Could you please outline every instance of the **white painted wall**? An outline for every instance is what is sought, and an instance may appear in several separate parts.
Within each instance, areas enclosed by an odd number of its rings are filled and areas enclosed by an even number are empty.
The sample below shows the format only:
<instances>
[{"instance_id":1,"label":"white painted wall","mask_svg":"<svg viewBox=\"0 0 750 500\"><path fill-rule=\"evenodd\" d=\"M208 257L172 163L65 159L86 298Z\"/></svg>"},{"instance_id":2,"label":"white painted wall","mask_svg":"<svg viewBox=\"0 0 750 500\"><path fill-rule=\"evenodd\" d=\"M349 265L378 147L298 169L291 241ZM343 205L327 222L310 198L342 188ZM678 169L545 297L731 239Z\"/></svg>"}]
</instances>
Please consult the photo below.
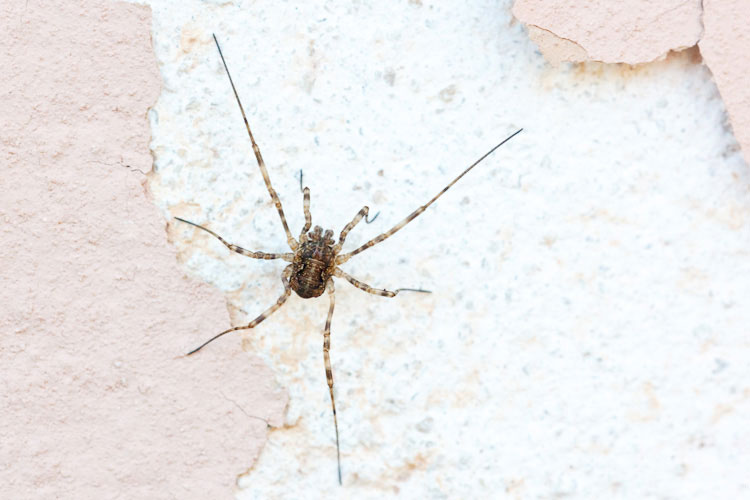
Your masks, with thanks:
<instances>
[{"instance_id":1,"label":"white painted wall","mask_svg":"<svg viewBox=\"0 0 750 500\"><path fill-rule=\"evenodd\" d=\"M426 287L432 295L401 294L393 300L367 295L339 280L333 325L332 354L342 445L344 488L336 483L334 435L322 358L322 332L328 300L304 301L295 297L260 327L243 335L245 349L264 356L291 397L285 429L274 429L258 462L241 482L238 498L357 498L624 497L738 498L748 487L748 326L750 319L748 172L727 129L724 110L708 71L685 54L637 68L598 65L549 67L510 16L508 2L209 2L152 2L154 41L165 90L152 114L155 169L150 188L163 213L191 218L248 249L285 251L285 238L265 189L210 33L218 35L257 138L295 234L303 224L298 176L301 167L312 193L313 222L338 232L365 203L381 215L371 226L359 225L349 236L348 249L385 230L428 199L471 162L519 126L526 130L476 169L402 232L343 266L347 271L377 288ZM246 322L274 302L281 292L281 262L256 261L228 253L217 241L181 226L173 233L187 270L226 291L235 324ZM193 361L213 355L209 347Z\"/></svg>"}]
</instances>

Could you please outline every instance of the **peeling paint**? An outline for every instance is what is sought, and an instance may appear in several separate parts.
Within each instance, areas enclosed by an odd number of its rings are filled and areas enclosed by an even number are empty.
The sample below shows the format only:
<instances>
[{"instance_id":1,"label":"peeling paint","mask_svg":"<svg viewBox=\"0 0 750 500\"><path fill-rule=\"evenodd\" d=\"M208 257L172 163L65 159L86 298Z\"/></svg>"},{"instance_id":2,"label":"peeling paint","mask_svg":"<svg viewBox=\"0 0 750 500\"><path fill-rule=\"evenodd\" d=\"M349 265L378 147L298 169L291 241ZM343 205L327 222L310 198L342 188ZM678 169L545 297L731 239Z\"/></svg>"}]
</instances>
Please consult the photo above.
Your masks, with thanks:
<instances>
[{"instance_id":1,"label":"peeling paint","mask_svg":"<svg viewBox=\"0 0 750 500\"><path fill-rule=\"evenodd\" d=\"M641 64L664 58L671 51L678 51L696 44L702 32L701 17L701 0L665 0L658 2L647 0L628 0L613 2L598 0L573 1L567 0L516 0L512 10L515 17L525 24L534 28L529 35L539 46L546 58L553 62L567 61L572 62L595 61L609 63Z\"/></svg>"},{"instance_id":2,"label":"peeling paint","mask_svg":"<svg viewBox=\"0 0 750 500\"><path fill-rule=\"evenodd\" d=\"M148 7L118 2L83 0L77 3L59 0L46 2L5 2L0 18L6 49L0 54L2 107L0 200L2 283L0 287L0 364L2 372L0 444L0 497L21 499L178 498L227 498L233 494L235 474L253 462L266 438L268 424L280 426L287 396L276 387L271 372L258 359L241 352L237 338L200 359L185 359L184 353L208 335L229 325L223 296L210 286L185 277L167 240L166 222L149 197L147 179L151 175L150 132L146 115L159 94L161 82L151 43L151 12Z\"/></svg>"},{"instance_id":3,"label":"peeling paint","mask_svg":"<svg viewBox=\"0 0 750 500\"><path fill-rule=\"evenodd\" d=\"M568 0L516 0L512 13L527 26L529 38L537 45L546 59L553 64L564 62L595 62L641 65L665 58L672 51L680 51L699 45L703 61L712 71L726 106L734 133L744 153L746 162L750 164L750 89L745 83L746 76L750 71L750 38L745 36L746 20L750 18L750 3L740 0L721 1L711 0L673 0L658 2L643 0L629 0L615 3L603 0L574 1Z\"/></svg>"},{"instance_id":4,"label":"peeling paint","mask_svg":"<svg viewBox=\"0 0 750 500\"><path fill-rule=\"evenodd\" d=\"M747 34L747 22L750 17L750 2L742 0L703 0L704 18L705 32L699 44L700 50L706 64L711 70L727 109L733 131L743 151L746 162L750 165L750 87L747 83L747 79L750 74L750 38Z\"/></svg>"}]
</instances>

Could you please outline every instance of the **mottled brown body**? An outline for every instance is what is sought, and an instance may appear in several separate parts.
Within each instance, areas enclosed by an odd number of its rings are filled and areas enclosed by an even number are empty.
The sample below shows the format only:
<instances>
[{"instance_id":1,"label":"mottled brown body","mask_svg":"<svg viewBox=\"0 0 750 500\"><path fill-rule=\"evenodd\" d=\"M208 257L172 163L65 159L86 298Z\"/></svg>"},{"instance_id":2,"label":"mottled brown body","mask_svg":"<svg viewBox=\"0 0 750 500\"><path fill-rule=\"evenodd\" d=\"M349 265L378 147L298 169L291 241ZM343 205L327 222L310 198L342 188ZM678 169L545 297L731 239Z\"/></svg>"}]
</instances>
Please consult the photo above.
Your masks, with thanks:
<instances>
[{"instance_id":1,"label":"mottled brown body","mask_svg":"<svg viewBox=\"0 0 750 500\"><path fill-rule=\"evenodd\" d=\"M230 328L216 335L187 354L192 355L211 342L228 333L240 330L252 329L271 315L285 303L293 291L303 298L312 298L320 296L327 290L329 297L329 308L323 334L323 353L326 379L329 390L335 429L338 467L338 480L341 485L341 471L339 437L333 387L333 378L330 358L331 336L331 325L335 302L334 277L344 279L357 288L371 294L386 297L395 297L400 290L426 291L404 288L392 291L374 288L354 278L337 266L345 263L354 256L387 239L421 214L462 177L499 147L522 130L516 132L497 145L467 168L427 203L421 206L393 227L348 253L340 254L348 234L368 213L368 207L364 206L341 231L338 242L334 242L332 230L323 231L318 225L309 233L312 223L310 208L310 191L306 186L303 190L303 207L305 223L298 239L294 238L287 223L281 201L272 186L270 178L259 148L253 136L246 116L217 40L214 35L215 42L241 112L262 177L280 218L291 253L272 253L248 250L228 242L211 230L181 218L176 219L201 229L214 236L231 251L253 258L267 260L280 259L291 263L282 271L281 279L285 290L274 304L246 325Z\"/></svg>"},{"instance_id":2,"label":"mottled brown body","mask_svg":"<svg viewBox=\"0 0 750 500\"><path fill-rule=\"evenodd\" d=\"M306 235L307 240L302 242L295 252L292 267L292 277L290 281L292 290L299 296L303 298L313 298L322 295L326 289L326 283L335 270L335 258L336 254L334 247L333 232L329 230L322 234L322 228L316 225L315 230Z\"/></svg>"}]
</instances>

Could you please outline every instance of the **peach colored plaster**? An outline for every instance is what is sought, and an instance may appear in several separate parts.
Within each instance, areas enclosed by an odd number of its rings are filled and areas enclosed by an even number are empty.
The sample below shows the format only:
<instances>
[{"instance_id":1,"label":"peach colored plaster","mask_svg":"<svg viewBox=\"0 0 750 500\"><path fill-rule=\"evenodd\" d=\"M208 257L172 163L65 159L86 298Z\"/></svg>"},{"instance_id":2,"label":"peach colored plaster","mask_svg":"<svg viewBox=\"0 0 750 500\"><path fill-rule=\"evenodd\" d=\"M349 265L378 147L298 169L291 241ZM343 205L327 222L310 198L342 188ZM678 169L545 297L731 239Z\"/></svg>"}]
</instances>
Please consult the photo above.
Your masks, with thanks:
<instances>
[{"instance_id":1,"label":"peach colored plaster","mask_svg":"<svg viewBox=\"0 0 750 500\"><path fill-rule=\"evenodd\" d=\"M744 153L745 160L750 164L750 91L745 80L750 71L750 38L745 35L747 21L750 17L750 2L742 0L689 0L668 0L657 2L646 0L629 0L614 2L598 0L579 1L563 0L516 0L512 13L527 26L529 36L539 47L544 56L552 63L596 61L607 63L641 64L664 57L669 51L676 51L698 44L704 61L713 73L718 87L727 108L735 135Z\"/></svg>"},{"instance_id":2,"label":"peach colored plaster","mask_svg":"<svg viewBox=\"0 0 750 500\"><path fill-rule=\"evenodd\" d=\"M597 0L516 0L512 10L515 17L529 27L529 35L539 46L546 58L553 62L567 61L576 62L591 60L609 63L621 63L636 64L663 58L671 50L680 50L697 44L702 29L700 21L701 0L662 0L658 2L651 0L621 0L616 2Z\"/></svg>"},{"instance_id":3,"label":"peach colored plaster","mask_svg":"<svg viewBox=\"0 0 750 500\"><path fill-rule=\"evenodd\" d=\"M0 357L2 376L2 424L0 428L0 498L229 498L236 476L252 465L266 439L267 423L279 425L286 402L265 365L241 351L239 337L215 345L209 357L185 358L180 355L229 324L224 300L217 290L184 277L177 265L173 248L166 242L165 221L146 195L146 175L151 169L147 112L160 91L160 80L150 41L151 11L143 6L94 0L3 3L0 19L5 45L0 61L1 144L0 211L1 220Z\"/></svg>"},{"instance_id":4,"label":"peach colored plaster","mask_svg":"<svg viewBox=\"0 0 750 500\"><path fill-rule=\"evenodd\" d=\"M750 19L750 3L746 0L704 0L703 5L704 10L703 21L705 32L698 46L706 64L711 70L728 112L735 135L743 151L746 162L750 165L750 88L747 83L747 79L750 74L750 38L747 34L747 24Z\"/></svg>"}]
</instances>

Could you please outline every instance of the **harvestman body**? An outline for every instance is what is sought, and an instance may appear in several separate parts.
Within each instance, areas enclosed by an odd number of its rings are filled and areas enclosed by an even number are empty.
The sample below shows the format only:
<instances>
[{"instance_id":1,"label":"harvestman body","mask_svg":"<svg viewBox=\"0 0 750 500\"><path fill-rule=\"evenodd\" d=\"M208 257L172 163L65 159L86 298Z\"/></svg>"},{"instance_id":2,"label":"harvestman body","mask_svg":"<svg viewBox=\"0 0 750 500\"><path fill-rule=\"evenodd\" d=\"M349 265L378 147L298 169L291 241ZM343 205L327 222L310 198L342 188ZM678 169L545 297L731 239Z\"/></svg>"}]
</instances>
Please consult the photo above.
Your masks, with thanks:
<instances>
[{"instance_id":1,"label":"harvestman body","mask_svg":"<svg viewBox=\"0 0 750 500\"><path fill-rule=\"evenodd\" d=\"M312 220L310 210L310 190L306 186L303 190L303 205L305 224L298 239L294 238L287 223L280 199L272 187L269 175L253 135L215 34L214 39L243 118L262 176L279 216L292 252L279 254L254 251L250 251L228 242L211 230L181 218L176 219L201 229L214 236L232 251L252 258L268 260L281 259L291 263L282 272L283 293L272 306L248 324L223 331L187 354L192 355L219 337L234 331L254 328L283 305L293 291L302 298L313 298L328 292L330 304L324 331L323 350L326 376L331 400L336 437L338 472L338 480L341 485L339 437L333 389L333 379L330 358L330 330L335 301L333 277L342 278L365 292L385 297L395 297L399 291L412 289L403 288L392 291L373 288L351 276L338 267L354 256L383 241L405 226L423 212L462 177L503 144L519 133L521 128L494 147L465 170L427 203L421 206L392 228L350 252L341 254L341 250L348 234L369 212L368 206L363 207L341 231L338 242L333 239L333 230L324 231L318 225L311 232Z\"/></svg>"}]
</instances>

